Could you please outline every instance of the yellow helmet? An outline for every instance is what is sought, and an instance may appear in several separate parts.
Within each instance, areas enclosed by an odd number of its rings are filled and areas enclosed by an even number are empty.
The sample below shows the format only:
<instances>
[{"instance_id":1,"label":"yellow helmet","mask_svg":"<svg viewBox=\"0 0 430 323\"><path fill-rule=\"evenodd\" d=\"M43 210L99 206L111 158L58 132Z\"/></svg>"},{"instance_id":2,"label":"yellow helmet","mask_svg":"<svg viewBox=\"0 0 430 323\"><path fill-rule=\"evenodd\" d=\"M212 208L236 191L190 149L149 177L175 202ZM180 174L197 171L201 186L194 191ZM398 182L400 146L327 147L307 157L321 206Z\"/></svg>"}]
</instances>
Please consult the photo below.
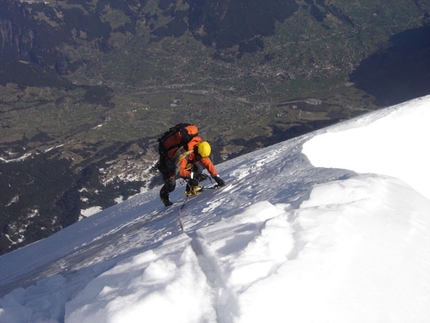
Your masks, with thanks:
<instances>
[{"instance_id":1,"label":"yellow helmet","mask_svg":"<svg viewBox=\"0 0 430 323\"><path fill-rule=\"evenodd\" d=\"M197 145L197 150L198 154L203 158L210 156L211 152L211 147L207 141L204 141L200 143Z\"/></svg>"}]
</instances>

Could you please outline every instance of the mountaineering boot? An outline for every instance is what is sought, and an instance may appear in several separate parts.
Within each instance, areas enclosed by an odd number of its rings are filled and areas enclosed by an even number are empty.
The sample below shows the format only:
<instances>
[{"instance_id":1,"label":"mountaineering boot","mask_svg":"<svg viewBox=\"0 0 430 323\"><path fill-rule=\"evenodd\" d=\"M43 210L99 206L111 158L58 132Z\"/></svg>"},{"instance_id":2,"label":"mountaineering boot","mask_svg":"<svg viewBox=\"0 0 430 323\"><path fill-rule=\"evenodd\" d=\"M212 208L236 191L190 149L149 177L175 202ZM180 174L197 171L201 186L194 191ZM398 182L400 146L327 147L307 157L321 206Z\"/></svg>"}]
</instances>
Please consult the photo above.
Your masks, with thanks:
<instances>
[{"instance_id":1,"label":"mountaineering boot","mask_svg":"<svg viewBox=\"0 0 430 323\"><path fill-rule=\"evenodd\" d=\"M173 204L170 200L168 196L160 196L160 198L163 203L166 207L169 206L171 206Z\"/></svg>"},{"instance_id":2,"label":"mountaineering boot","mask_svg":"<svg viewBox=\"0 0 430 323\"><path fill-rule=\"evenodd\" d=\"M192 187L187 186L187 189L185 190L185 194L187 197L191 197L197 195L198 193L199 192L203 190L203 187L200 185L196 185Z\"/></svg>"},{"instance_id":3,"label":"mountaineering boot","mask_svg":"<svg viewBox=\"0 0 430 323\"><path fill-rule=\"evenodd\" d=\"M189 197L196 195L197 195L197 193L203 189L203 186L199 185L199 182L195 179L191 179L187 181L187 183L185 193L186 196Z\"/></svg>"}]
</instances>

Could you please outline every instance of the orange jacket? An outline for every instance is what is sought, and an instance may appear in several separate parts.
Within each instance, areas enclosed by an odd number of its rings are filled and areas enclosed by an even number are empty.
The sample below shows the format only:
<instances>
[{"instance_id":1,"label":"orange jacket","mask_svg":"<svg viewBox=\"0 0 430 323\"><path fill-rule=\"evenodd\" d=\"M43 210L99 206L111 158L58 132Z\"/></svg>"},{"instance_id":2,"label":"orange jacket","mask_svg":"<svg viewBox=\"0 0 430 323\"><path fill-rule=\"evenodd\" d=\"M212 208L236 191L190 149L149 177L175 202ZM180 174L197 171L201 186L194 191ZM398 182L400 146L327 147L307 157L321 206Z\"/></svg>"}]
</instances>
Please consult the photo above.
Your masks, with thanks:
<instances>
[{"instance_id":1,"label":"orange jacket","mask_svg":"<svg viewBox=\"0 0 430 323\"><path fill-rule=\"evenodd\" d=\"M186 178L190 176L191 172L189 169L189 164L191 164L202 163L208 171L212 177L214 177L218 174L215 168L215 167L209 157L202 158L200 161L196 161L195 158L194 152L191 152L190 154L179 159L179 176L183 178Z\"/></svg>"},{"instance_id":2,"label":"orange jacket","mask_svg":"<svg viewBox=\"0 0 430 323\"><path fill-rule=\"evenodd\" d=\"M179 177L186 178L190 176L191 172L192 165L199 163L202 163L212 177L215 177L218 173L215 168L215 167L209 157L202 158L198 162L195 157L194 150L195 146L203 140L200 137L196 136L188 143L187 147L184 147L184 153L180 154L177 158L179 158Z\"/></svg>"}]
</instances>

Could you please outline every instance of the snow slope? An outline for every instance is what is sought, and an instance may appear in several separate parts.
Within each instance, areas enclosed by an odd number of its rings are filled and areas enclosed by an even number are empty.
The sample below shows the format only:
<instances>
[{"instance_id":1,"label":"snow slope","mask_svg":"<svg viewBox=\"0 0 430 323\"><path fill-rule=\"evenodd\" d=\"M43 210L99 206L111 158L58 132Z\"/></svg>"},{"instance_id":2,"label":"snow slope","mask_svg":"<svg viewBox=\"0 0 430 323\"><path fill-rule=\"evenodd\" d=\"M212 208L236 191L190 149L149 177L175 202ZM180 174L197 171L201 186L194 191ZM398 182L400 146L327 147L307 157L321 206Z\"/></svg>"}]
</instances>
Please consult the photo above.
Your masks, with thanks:
<instances>
[{"instance_id":1,"label":"snow slope","mask_svg":"<svg viewBox=\"0 0 430 323\"><path fill-rule=\"evenodd\" d=\"M171 197L177 203L165 209L158 200L158 189L142 194L73 225L46 239L0 257L0 323L53 322L173 322L178 323L211 322L228 323L263 322L430 322L430 199L427 144L429 129L424 123L430 119L430 96L386 109L245 155L216 166L228 185L221 190L207 190L187 202L180 213L183 202L183 187L178 187ZM186 232L181 233L177 222L180 215Z\"/></svg>"}]
</instances>

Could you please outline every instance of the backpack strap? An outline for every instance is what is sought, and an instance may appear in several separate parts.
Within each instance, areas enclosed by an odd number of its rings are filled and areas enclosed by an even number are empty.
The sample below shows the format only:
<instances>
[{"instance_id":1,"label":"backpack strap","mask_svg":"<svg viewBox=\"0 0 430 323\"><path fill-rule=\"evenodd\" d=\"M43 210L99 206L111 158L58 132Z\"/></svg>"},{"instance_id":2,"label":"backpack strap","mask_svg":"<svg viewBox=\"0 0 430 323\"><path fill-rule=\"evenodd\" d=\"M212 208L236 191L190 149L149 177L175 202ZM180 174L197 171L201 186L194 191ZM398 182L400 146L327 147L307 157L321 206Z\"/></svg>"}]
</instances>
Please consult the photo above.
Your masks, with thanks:
<instances>
[{"instance_id":1,"label":"backpack strap","mask_svg":"<svg viewBox=\"0 0 430 323\"><path fill-rule=\"evenodd\" d=\"M173 158L178 161L183 158L187 157L189 155L194 151L192 150L189 151L183 147L181 147L181 148L177 150ZM184 149L181 149L182 148Z\"/></svg>"}]
</instances>

